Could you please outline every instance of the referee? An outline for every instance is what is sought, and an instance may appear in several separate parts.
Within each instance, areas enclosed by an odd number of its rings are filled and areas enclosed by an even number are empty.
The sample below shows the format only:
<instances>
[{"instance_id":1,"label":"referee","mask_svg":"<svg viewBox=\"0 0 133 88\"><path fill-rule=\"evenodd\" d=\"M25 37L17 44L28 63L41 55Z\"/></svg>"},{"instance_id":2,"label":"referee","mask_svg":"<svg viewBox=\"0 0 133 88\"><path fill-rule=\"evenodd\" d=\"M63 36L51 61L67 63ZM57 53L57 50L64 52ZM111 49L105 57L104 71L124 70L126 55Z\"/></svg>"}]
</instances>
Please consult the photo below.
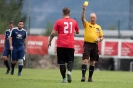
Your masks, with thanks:
<instances>
[{"instance_id":1,"label":"referee","mask_svg":"<svg viewBox=\"0 0 133 88\"><path fill-rule=\"evenodd\" d=\"M85 75L87 67L88 62L90 61L89 72L88 82L92 82L92 77L94 70L95 62L98 61L99 56L98 53L98 42L101 42L103 39L103 35L102 28L97 24L96 23L97 18L95 13L91 13L90 16L90 22L86 21L85 17L85 13L86 7L85 5L82 5L82 10L83 8L81 18L84 29L84 43L83 50L83 54L82 61L83 59L82 66L82 77L81 82L85 82Z\"/></svg>"}]
</instances>

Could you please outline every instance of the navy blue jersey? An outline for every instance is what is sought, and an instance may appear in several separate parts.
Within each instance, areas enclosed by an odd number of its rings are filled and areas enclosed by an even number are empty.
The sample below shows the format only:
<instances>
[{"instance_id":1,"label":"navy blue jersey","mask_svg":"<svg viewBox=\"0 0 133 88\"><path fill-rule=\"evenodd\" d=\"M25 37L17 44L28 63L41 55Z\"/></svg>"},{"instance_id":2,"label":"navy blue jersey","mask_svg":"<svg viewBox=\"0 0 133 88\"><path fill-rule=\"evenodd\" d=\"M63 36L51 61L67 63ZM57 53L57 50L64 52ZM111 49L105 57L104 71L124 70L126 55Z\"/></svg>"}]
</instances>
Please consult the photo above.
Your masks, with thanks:
<instances>
[{"instance_id":1,"label":"navy blue jersey","mask_svg":"<svg viewBox=\"0 0 133 88\"><path fill-rule=\"evenodd\" d=\"M23 29L19 30L17 26L16 28L13 28L10 34L10 35L12 38L12 44L13 48L17 48L25 46L24 45L24 39L26 38L27 34L25 29Z\"/></svg>"},{"instance_id":2,"label":"navy blue jersey","mask_svg":"<svg viewBox=\"0 0 133 88\"><path fill-rule=\"evenodd\" d=\"M10 33L11 32L9 28L7 31L6 29L5 38L5 47L9 49L10 49L9 41Z\"/></svg>"}]
</instances>

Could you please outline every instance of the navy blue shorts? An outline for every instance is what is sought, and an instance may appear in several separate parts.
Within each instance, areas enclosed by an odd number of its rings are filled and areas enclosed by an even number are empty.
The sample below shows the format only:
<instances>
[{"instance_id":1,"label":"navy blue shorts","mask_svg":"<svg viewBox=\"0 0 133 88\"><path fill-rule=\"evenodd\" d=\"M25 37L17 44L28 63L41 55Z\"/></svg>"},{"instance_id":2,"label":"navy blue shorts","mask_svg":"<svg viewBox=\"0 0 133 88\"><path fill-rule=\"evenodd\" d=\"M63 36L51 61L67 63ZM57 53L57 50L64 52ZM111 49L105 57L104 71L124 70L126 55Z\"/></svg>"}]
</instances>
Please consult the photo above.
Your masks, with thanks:
<instances>
[{"instance_id":1,"label":"navy blue shorts","mask_svg":"<svg viewBox=\"0 0 133 88\"><path fill-rule=\"evenodd\" d=\"M5 47L3 52L3 56L7 56L7 58L10 54L11 57L11 50L9 48Z\"/></svg>"},{"instance_id":2,"label":"navy blue shorts","mask_svg":"<svg viewBox=\"0 0 133 88\"><path fill-rule=\"evenodd\" d=\"M16 50L16 48L11 51L11 60L14 61L18 61L18 59L23 59L25 51L24 52L24 47L22 47L18 48Z\"/></svg>"}]
</instances>

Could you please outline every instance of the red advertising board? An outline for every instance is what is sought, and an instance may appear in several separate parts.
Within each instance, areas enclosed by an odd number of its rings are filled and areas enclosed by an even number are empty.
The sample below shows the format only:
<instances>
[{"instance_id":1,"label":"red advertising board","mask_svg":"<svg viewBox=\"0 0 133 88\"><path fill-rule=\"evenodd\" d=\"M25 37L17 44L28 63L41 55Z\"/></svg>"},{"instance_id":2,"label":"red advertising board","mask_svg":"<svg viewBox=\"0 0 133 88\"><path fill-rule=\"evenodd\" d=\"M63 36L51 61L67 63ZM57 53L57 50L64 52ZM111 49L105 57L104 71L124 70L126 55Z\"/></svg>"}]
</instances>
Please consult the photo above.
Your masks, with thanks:
<instances>
[{"instance_id":1,"label":"red advertising board","mask_svg":"<svg viewBox=\"0 0 133 88\"><path fill-rule=\"evenodd\" d=\"M27 42L28 48L27 46L28 50L27 50L29 54L40 54L38 55L42 54L43 55L48 54L48 37L42 36L28 36L28 44Z\"/></svg>"},{"instance_id":2,"label":"red advertising board","mask_svg":"<svg viewBox=\"0 0 133 88\"><path fill-rule=\"evenodd\" d=\"M121 50L121 56L133 56L133 42L122 42L121 47L122 45Z\"/></svg>"},{"instance_id":3,"label":"red advertising board","mask_svg":"<svg viewBox=\"0 0 133 88\"><path fill-rule=\"evenodd\" d=\"M108 41L107 42L106 40L105 44L104 48L105 46L104 51L104 55L113 56L119 55L118 54L118 42Z\"/></svg>"},{"instance_id":4,"label":"red advertising board","mask_svg":"<svg viewBox=\"0 0 133 88\"><path fill-rule=\"evenodd\" d=\"M0 52L3 52L4 45L4 41L5 37L4 35L0 35Z\"/></svg>"},{"instance_id":5,"label":"red advertising board","mask_svg":"<svg viewBox=\"0 0 133 88\"><path fill-rule=\"evenodd\" d=\"M74 43L75 54L82 54L84 41L82 40L75 40Z\"/></svg>"},{"instance_id":6,"label":"red advertising board","mask_svg":"<svg viewBox=\"0 0 133 88\"><path fill-rule=\"evenodd\" d=\"M38 55L42 54L43 55L48 54L48 37L44 36L28 36L27 47L27 53L30 54L40 54ZM0 52L3 52L4 44L4 35L0 35Z\"/></svg>"},{"instance_id":7,"label":"red advertising board","mask_svg":"<svg viewBox=\"0 0 133 88\"><path fill-rule=\"evenodd\" d=\"M101 42L98 43L98 47L99 53L98 51L99 55L101 54L102 44Z\"/></svg>"},{"instance_id":8,"label":"red advertising board","mask_svg":"<svg viewBox=\"0 0 133 88\"><path fill-rule=\"evenodd\" d=\"M128 57L128 58L133 56L133 42L129 40L130 41L125 41L121 40L119 41L119 45L122 45L119 48L119 50L118 49L118 41L117 39L111 40L105 39L107 40L102 41L104 42L99 42L98 45L99 54L101 54L102 51L104 53L103 56L118 56L118 50L119 52L120 50L120 57L124 57L124 56ZM50 48L48 49L48 38L47 36L28 36L27 47L28 54L46 55L48 54L48 50L51 51L49 53L49 54L54 55L56 54L56 39L57 41L56 37L54 40L53 38L53 42ZM75 38L74 46L75 52L75 56L82 56L82 55L84 40L83 38ZM4 44L4 38L5 36L1 34L0 37L0 52L3 52Z\"/></svg>"}]
</instances>

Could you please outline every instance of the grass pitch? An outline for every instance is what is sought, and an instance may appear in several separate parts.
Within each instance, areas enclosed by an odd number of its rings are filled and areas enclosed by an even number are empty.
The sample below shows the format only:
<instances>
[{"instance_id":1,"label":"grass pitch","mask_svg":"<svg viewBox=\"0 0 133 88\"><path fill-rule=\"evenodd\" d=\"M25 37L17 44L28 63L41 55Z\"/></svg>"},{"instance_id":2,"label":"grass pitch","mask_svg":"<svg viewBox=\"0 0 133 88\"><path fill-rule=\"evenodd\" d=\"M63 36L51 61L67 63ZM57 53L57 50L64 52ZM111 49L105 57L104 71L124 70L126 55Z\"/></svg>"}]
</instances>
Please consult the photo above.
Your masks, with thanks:
<instances>
[{"instance_id":1,"label":"grass pitch","mask_svg":"<svg viewBox=\"0 0 133 88\"><path fill-rule=\"evenodd\" d=\"M7 68L0 68L0 88L133 88L133 72L129 72L115 71L95 71L93 77L93 81L95 82L80 82L81 78L81 71L79 70L73 70L72 75L72 83L61 83L62 80L61 77L59 70L49 69L23 69L22 76L17 76L17 72L18 70L16 67L14 75L6 74L5 75L6 69ZM86 78L88 75L88 70L86 73Z\"/></svg>"}]
</instances>

